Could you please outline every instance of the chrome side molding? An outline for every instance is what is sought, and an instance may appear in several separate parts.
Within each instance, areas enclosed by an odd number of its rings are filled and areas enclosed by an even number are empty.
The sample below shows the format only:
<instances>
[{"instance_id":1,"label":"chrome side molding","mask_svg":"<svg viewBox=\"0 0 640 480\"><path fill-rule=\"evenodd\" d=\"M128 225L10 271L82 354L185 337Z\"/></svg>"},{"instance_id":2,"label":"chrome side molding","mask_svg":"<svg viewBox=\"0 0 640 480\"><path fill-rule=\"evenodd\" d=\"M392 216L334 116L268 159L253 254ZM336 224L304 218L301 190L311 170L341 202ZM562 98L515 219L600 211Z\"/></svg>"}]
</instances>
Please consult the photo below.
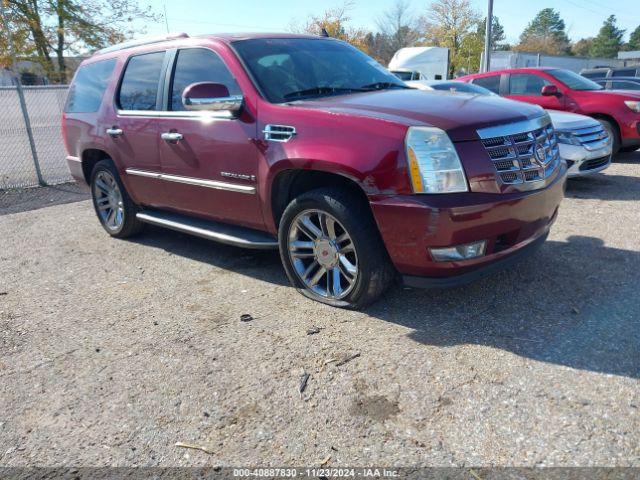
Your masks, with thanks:
<instances>
[{"instance_id":1,"label":"chrome side molding","mask_svg":"<svg viewBox=\"0 0 640 480\"><path fill-rule=\"evenodd\" d=\"M255 194L256 190L254 186L210 180L161 173L131 168L127 168L125 172L129 175L139 176L172 182L222 190L233 191L233 192L249 194Z\"/></svg>"}]
</instances>

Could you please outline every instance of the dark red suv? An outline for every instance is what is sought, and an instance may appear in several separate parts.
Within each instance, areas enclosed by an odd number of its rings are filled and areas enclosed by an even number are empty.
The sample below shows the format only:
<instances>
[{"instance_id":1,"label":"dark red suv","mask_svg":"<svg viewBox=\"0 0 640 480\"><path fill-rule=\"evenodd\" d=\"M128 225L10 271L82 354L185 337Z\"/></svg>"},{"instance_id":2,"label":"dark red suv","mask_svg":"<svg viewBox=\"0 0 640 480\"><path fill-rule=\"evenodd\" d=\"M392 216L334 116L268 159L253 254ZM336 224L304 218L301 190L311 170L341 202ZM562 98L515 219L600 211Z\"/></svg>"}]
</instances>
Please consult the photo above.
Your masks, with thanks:
<instances>
[{"instance_id":1,"label":"dark red suv","mask_svg":"<svg viewBox=\"0 0 640 480\"><path fill-rule=\"evenodd\" d=\"M613 151L633 151L640 147L640 93L636 91L604 90L602 86L572 71L554 68L517 68L490 72L462 77L457 80L469 82L487 88L493 92L511 99L537 104L546 109L563 110L591 116L600 121L607 130L613 140Z\"/></svg>"},{"instance_id":2,"label":"dark red suv","mask_svg":"<svg viewBox=\"0 0 640 480\"><path fill-rule=\"evenodd\" d=\"M358 50L338 40L309 36L275 35L221 35L190 38L185 35L120 45L99 52L81 65L72 84L63 120L69 167L76 180L90 185L95 210L105 230L114 237L130 237L147 222L245 248L279 249L288 278L306 296L333 305L358 309L376 299L400 272L406 284L417 286L448 286L468 282L522 256L544 242L563 196L566 167L559 157L555 135L548 117L541 108L498 98L478 96L433 96L410 88Z\"/></svg>"}]
</instances>

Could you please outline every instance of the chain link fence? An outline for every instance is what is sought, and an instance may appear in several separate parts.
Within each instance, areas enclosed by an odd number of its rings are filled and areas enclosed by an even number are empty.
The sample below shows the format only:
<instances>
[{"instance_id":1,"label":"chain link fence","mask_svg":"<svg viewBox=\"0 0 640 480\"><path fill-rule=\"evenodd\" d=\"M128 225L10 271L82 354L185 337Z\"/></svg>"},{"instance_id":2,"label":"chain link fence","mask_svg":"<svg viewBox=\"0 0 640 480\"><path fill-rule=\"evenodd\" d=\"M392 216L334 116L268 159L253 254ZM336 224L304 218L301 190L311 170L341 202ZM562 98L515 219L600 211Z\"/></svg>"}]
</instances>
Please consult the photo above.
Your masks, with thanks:
<instances>
[{"instance_id":1,"label":"chain link fence","mask_svg":"<svg viewBox=\"0 0 640 480\"><path fill-rule=\"evenodd\" d=\"M61 133L61 118L68 86L43 86L23 87L25 103L23 110L16 86L0 87L0 135L4 146L0 150L0 190L35 186L40 184L53 185L67 182L72 180L67 168L65 158L66 154ZM30 142L29 126L33 137L33 149ZM41 173L41 182L38 176L37 164Z\"/></svg>"}]
</instances>

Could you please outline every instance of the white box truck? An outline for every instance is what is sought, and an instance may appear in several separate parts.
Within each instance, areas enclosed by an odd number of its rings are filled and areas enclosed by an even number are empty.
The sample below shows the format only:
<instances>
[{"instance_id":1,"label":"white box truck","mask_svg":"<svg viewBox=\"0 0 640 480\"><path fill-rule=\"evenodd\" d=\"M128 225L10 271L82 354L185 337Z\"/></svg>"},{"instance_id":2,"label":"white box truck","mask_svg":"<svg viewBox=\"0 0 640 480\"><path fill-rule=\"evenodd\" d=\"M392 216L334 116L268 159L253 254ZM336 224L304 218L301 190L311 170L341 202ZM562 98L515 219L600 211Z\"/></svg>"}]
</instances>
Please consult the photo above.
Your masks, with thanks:
<instances>
[{"instance_id":1,"label":"white box truck","mask_svg":"<svg viewBox=\"0 0 640 480\"><path fill-rule=\"evenodd\" d=\"M407 47L399 50L395 53L388 66L388 69L402 80L443 80L448 78L449 60L449 52L447 48L439 47Z\"/></svg>"}]
</instances>

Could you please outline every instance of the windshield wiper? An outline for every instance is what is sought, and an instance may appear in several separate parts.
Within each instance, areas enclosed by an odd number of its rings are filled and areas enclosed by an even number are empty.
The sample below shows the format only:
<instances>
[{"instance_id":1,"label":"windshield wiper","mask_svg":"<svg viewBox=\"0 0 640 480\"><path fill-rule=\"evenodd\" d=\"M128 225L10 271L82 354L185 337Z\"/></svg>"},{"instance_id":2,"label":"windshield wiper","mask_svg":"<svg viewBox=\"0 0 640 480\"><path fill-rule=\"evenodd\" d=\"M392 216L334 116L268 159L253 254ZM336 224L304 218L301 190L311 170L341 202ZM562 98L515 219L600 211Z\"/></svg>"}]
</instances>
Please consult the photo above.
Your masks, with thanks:
<instances>
[{"instance_id":1,"label":"windshield wiper","mask_svg":"<svg viewBox=\"0 0 640 480\"><path fill-rule=\"evenodd\" d=\"M360 89L366 91L379 90L393 88L412 89L409 86L393 82L378 82L362 86Z\"/></svg>"},{"instance_id":2,"label":"windshield wiper","mask_svg":"<svg viewBox=\"0 0 640 480\"><path fill-rule=\"evenodd\" d=\"M297 91L289 92L282 97L287 100L302 97L321 95L327 94L340 93L360 92L365 90L357 88L348 88L325 86L319 86Z\"/></svg>"}]
</instances>

